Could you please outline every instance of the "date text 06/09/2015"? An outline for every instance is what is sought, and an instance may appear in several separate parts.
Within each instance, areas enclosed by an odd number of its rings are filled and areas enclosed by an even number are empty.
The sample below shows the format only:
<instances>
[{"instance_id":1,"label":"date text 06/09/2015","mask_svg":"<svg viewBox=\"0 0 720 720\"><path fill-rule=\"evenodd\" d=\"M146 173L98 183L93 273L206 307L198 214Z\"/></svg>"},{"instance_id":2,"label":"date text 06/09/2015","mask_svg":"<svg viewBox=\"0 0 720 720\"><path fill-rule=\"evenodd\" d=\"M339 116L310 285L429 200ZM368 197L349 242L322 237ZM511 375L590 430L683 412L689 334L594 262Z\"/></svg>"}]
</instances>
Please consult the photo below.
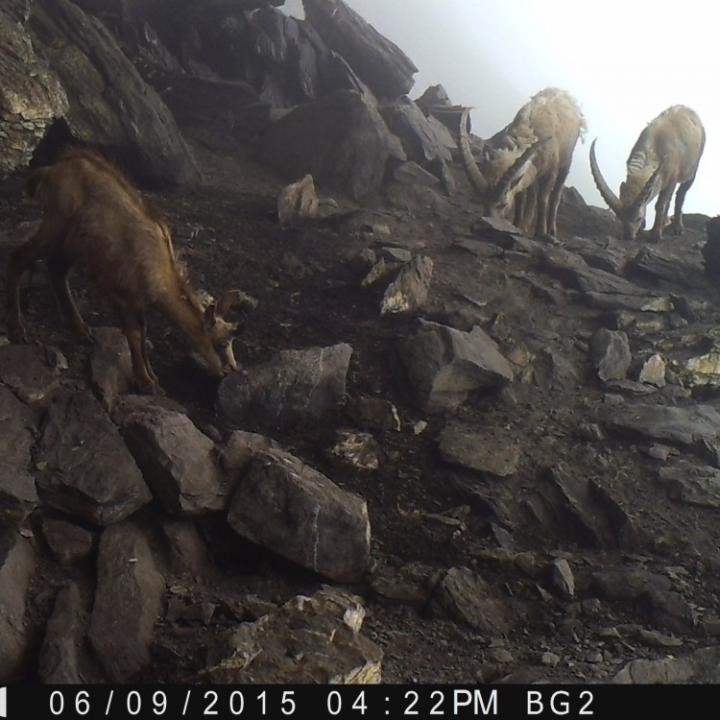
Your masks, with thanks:
<instances>
[{"instance_id":1,"label":"date text 06/09/2015","mask_svg":"<svg viewBox=\"0 0 720 720\"><path fill-rule=\"evenodd\" d=\"M311 712L314 717L401 718L450 717L457 718L502 718L596 717L594 692L586 688L570 689L505 687L372 686L364 688L353 686L317 686L297 686L293 689L281 686L254 687L185 687L149 688L135 687L49 688L44 709L53 718L67 719L104 717L110 719L147 717L158 718L240 718L297 717Z\"/></svg>"}]
</instances>

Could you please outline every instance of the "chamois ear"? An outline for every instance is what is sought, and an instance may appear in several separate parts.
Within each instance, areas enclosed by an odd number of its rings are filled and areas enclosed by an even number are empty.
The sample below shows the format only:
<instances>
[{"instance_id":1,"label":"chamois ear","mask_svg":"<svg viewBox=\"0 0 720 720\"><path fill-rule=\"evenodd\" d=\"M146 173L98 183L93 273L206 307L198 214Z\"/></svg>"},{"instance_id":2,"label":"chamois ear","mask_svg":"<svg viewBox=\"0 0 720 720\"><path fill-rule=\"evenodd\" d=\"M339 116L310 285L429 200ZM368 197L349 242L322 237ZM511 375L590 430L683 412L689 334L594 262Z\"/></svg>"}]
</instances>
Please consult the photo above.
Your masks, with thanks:
<instances>
[{"instance_id":1,"label":"chamois ear","mask_svg":"<svg viewBox=\"0 0 720 720\"><path fill-rule=\"evenodd\" d=\"M258 306L258 301L245 293L238 289L232 289L225 292L218 305L217 314L221 317L225 317L233 307L239 307L246 306L254 310Z\"/></svg>"}]
</instances>

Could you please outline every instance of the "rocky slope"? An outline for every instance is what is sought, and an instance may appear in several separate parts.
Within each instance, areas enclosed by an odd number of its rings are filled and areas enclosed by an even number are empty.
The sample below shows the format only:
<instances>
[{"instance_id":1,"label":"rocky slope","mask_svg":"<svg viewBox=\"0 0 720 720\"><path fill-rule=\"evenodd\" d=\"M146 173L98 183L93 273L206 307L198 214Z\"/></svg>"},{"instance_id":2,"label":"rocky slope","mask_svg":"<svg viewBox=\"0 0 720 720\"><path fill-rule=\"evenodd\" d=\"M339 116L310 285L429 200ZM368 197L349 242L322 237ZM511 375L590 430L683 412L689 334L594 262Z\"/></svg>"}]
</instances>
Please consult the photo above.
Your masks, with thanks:
<instances>
[{"instance_id":1,"label":"rocky slope","mask_svg":"<svg viewBox=\"0 0 720 720\"><path fill-rule=\"evenodd\" d=\"M186 2L170 23L160 21L163 1L9 4L4 17L42 69L26 94L37 114L7 103L11 61L0 62L0 115L16 132L6 173L49 155L68 134L102 148L142 182L192 188L151 193L172 222L175 244L198 284L214 292L237 285L259 301L245 316L236 352L243 369L217 385L189 357L180 337L159 317L151 317L152 357L167 396L147 399L132 393L127 347L112 314L83 275L74 279L80 307L96 330L93 347L79 346L64 327L42 267L31 273L23 293L33 345L0 344L0 585L0 681L28 681L393 682L598 681L718 681L720 503L718 295L703 258L707 218L689 215L685 235L654 245L621 243L611 215L565 192L558 244L536 241L480 216L444 125L402 96L412 87L413 63L337 1L309 2L306 23L283 17L270 3ZM120 97L165 108L144 116L178 130L174 149L102 119ZM134 68L118 75L127 95L101 91L87 97L70 86L63 58L96 74L105 54L119 51ZM11 178L0 187L0 267L36 215ZM321 194L317 218L279 224L276 199L285 182L312 172ZM82 24L62 22L84 11Z\"/></svg>"}]
</instances>

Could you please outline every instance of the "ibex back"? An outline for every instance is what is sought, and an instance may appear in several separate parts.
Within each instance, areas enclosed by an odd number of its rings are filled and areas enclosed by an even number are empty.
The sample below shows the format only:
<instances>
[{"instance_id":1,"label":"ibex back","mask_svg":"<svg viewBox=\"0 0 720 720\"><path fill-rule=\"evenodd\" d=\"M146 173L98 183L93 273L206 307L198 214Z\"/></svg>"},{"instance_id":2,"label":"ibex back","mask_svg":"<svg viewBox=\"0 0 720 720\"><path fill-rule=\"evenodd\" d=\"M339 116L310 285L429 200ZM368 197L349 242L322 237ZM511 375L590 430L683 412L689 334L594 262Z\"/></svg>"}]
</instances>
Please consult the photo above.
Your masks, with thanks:
<instances>
[{"instance_id":1,"label":"ibex back","mask_svg":"<svg viewBox=\"0 0 720 720\"><path fill-rule=\"evenodd\" d=\"M224 369L219 350L230 368L237 368L231 344L238 326L222 318L241 294L237 291L228 291L218 305L204 306L201 295L193 290L174 254L168 227L125 177L97 154L89 150L73 149L64 153L54 165L36 170L27 181L27 192L42 208L42 219L36 233L12 254L8 268L6 310L9 337L15 342L27 341L19 303L19 285L23 272L37 259L46 259L55 292L76 334L88 338L91 332L77 309L68 284L68 273L75 262L80 263L119 313L129 345L136 382L140 390L151 393L157 389L158 379L149 362L146 344L145 315L147 307L154 304L189 338L193 347L214 374L221 375Z\"/></svg>"},{"instance_id":2,"label":"ibex back","mask_svg":"<svg viewBox=\"0 0 720 720\"><path fill-rule=\"evenodd\" d=\"M590 154L591 169L596 185L604 200L622 223L623 235L626 240L634 240L645 223L646 207L653 197L658 196L655 219L650 235L652 241L660 241L666 224L672 195L677 186L674 216L671 229L672 234L680 234L683 230L682 209L686 194L694 181L705 144L705 131L698 115L691 109L681 105L675 105L665 110L644 128L634 146L627 161L627 177L620 187L620 197L615 195L600 172L595 153L595 140L592 144Z\"/></svg>"}]
</instances>

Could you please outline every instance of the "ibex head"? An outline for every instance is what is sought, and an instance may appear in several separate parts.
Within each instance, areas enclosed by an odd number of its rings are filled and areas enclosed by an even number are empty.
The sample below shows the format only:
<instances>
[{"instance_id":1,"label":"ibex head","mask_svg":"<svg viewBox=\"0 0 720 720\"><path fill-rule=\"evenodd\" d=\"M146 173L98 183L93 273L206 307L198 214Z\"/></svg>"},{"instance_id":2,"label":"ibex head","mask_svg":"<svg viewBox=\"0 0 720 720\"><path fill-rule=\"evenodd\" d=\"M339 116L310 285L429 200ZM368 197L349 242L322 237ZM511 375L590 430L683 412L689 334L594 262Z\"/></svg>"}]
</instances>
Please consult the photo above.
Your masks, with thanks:
<instances>
[{"instance_id":1,"label":"ibex head","mask_svg":"<svg viewBox=\"0 0 720 720\"><path fill-rule=\"evenodd\" d=\"M524 145L515 144L505 147L493 147L489 142L483 142L480 163L476 162L471 150L468 132L470 108L464 108L460 120L460 148L467 173L486 208L486 212L501 214L512 205L515 195L532 183L535 179L533 162L537 154L550 138L538 139L530 132Z\"/></svg>"},{"instance_id":2,"label":"ibex head","mask_svg":"<svg viewBox=\"0 0 720 720\"><path fill-rule=\"evenodd\" d=\"M591 144L590 155L591 169L596 186L608 206L615 214L622 223L624 240L634 240L645 225L646 208L651 199L660 192L662 163L658 163L656 167L652 165L643 166L637 165L628 165L628 173L626 181L622 182L620 186L620 197L616 196L609 186L600 172L595 153L596 140Z\"/></svg>"}]
</instances>

